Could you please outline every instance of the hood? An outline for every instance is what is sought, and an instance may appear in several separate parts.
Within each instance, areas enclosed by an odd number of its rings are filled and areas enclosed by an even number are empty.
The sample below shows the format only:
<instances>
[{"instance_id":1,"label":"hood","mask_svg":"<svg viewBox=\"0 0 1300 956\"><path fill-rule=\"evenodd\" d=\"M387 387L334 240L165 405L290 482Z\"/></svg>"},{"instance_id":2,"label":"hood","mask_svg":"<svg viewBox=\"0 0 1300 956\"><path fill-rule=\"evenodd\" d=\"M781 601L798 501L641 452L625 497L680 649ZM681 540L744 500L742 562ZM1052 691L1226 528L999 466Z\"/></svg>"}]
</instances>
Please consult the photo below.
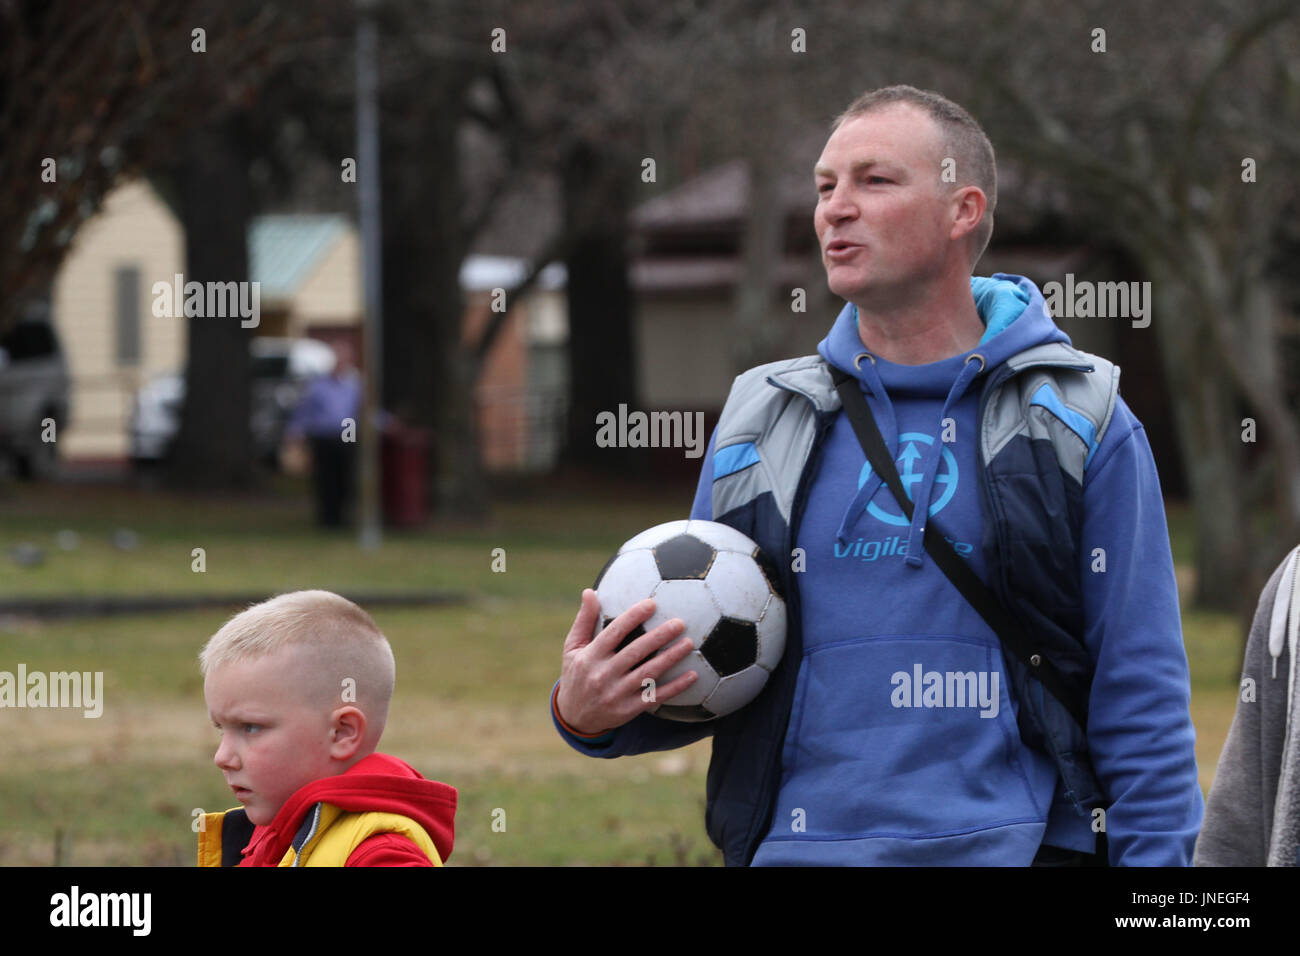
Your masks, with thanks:
<instances>
[{"instance_id":1,"label":"hood","mask_svg":"<svg viewBox=\"0 0 1300 956\"><path fill-rule=\"evenodd\" d=\"M1300 629L1300 547L1291 551L1283 563L1283 568L1271 613L1268 643L1269 653L1272 659L1272 678L1277 677L1277 662L1284 649L1288 651L1290 661L1296 660L1298 633ZM1293 666L1288 677L1288 701L1294 697L1295 666ZM1289 722L1291 711L1289 706L1287 712Z\"/></svg>"},{"instance_id":2,"label":"hood","mask_svg":"<svg viewBox=\"0 0 1300 956\"><path fill-rule=\"evenodd\" d=\"M454 818L458 795L456 789L446 784L426 779L403 760L376 752L364 758L344 773L314 781L299 789L281 808L272 822L258 831L252 842L255 855L262 861L278 862L289 848L303 819L316 803L327 802L350 812L380 811L407 816L422 826L434 843L443 862L451 855L454 839Z\"/></svg>"},{"instance_id":3,"label":"hood","mask_svg":"<svg viewBox=\"0 0 1300 956\"><path fill-rule=\"evenodd\" d=\"M985 334L973 350L932 363L914 366L895 364L877 356L875 364L882 385L893 395L946 395L960 373L968 356L978 353L986 359L985 375L991 372L1010 357L1033 346L1053 342L1071 343L1068 336L1056 326L1041 292L1033 282L1024 277L999 273L989 277L971 277L971 288L977 311L986 328ZM818 351L826 361L862 379L860 371L853 366L857 356L867 351L858 333L856 305L846 304L828 334L818 346Z\"/></svg>"},{"instance_id":4,"label":"hood","mask_svg":"<svg viewBox=\"0 0 1300 956\"><path fill-rule=\"evenodd\" d=\"M1020 276L998 273L990 277L971 277L971 290L978 314L987 329L977 346L968 352L924 365L899 365L876 356L859 359L870 354L859 337L857 307L847 303L817 351L830 364L856 377L867 395L882 436L893 457L898 458L898 429L893 406L894 399L941 398L945 402L936 424L936 435L949 411L978 380L989 375L1010 357L1034 346L1052 342L1070 343L1069 337L1056 326L1041 292L1032 281ZM918 455L922 478L912 500L926 502L926 507L915 507L908 540L907 564L919 568L924 561L923 532L942 448L938 441L921 453L909 445L909 453ZM849 503L838 533L839 542L846 542L861 514L883 482L880 476L872 474Z\"/></svg>"}]
</instances>

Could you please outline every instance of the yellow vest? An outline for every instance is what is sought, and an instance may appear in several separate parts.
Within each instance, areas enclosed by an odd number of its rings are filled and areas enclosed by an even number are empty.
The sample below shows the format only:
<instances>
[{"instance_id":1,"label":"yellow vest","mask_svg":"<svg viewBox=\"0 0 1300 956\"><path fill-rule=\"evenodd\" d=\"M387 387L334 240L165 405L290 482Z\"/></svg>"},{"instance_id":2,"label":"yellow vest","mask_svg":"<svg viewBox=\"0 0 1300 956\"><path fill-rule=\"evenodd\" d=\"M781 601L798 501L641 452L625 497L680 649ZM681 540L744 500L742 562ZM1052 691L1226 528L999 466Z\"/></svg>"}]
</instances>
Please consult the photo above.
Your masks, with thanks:
<instances>
[{"instance_id":1,"label":"yellow vest","mask_svg":"<svg viewBox=\"0 0 1300 956\"><path fill-rule=\"evenodd\" d=\"M407 816L378 811L347 812L332 804L322 802L316 827L299 852L290 846L278 865L282 867L303 866L344 866L351 853L369 837L379 833L393 832L407 837L426 855L434 866L441 866L442 862L434 843L422 826ZM223 813L204 814L204 822L199 834L198 866L221 866Z\"/></svg>"}]
</instances>

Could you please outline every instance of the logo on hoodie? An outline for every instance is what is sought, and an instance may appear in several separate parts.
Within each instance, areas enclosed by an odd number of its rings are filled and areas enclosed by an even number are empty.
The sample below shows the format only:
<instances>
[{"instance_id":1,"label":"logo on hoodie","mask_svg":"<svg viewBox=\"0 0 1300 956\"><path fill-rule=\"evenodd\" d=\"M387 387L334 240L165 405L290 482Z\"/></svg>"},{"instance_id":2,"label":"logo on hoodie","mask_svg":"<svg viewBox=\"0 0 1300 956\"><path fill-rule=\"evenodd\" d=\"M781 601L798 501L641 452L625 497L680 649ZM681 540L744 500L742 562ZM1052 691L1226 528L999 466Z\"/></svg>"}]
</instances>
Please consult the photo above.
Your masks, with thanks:
<instances>
[{"instance_id":1,"label":"logo on hoodie","mask_svg":"<svg viewBox=\"0 0 1300 956\"><path fill-rule=\"evenodd\" d=\"M922 451L918 444L926 447L933 446L935 439L923 433L907 432L899 436L900 452L895 461L899 476L910 501L915 501L916 488L922 481ZM941 447L941 457L934 481L928 514L932 516L940 512L953 498L957 489L959 473L955 457L947 447ZM887 487L882 485L891 510L885 510L874 501L867 503L866 512L884 523L902 527L909 526L910 520L902 514ZM870 462L864 462L858 481L859 488L866 484L872 473ZM934 494L941 491L936 500Z\"/></svg>"}]
</instances>

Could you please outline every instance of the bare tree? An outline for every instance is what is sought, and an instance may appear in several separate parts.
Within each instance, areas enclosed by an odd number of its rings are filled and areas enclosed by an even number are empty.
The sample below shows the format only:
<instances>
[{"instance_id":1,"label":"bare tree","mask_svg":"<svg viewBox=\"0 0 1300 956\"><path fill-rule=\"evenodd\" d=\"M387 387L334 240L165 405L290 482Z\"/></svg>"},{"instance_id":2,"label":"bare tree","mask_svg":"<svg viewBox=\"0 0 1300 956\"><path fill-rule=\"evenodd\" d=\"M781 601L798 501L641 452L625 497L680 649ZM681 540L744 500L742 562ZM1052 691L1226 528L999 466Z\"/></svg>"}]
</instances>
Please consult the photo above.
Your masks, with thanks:
<instances>
[{"instance_id":1,"label":"bare tree","mask_svg":"<svg viewBox=\"0 0 1300 956\"><path fill-rule=\"evenodd\" d=\"M136 1L122 4L11 2L0 4L0 45L7 67L0 93L0 135L7 144L0 158L3 182L28 186L7 190L0 201L0 243L11 252L0 259L0 327L12 318L14 304L52 280L79 225L94 214L120 177L152 173L177 210L187 233L187 271L190 281L236 283L248 280L245 232L250 211L248 169L253 142L241 120L260 83L294 41L274 4ZM248 332L236 319L188 318L187 389L174 461L174 476L187 486L240 486L250 478ZM174 303L178 321L186 321L181 303Z\"/></svg>"},{"instance_id":2,"label":"bare tree","mask_svg":"<svg viewBox=\"0 0 1300 956\"><path fill-rule=\"evenodd\" d=\"M1001 150L1066 184L1090 233L1122 247L1151 280L1155 303L1151 328L1124 333L1158 335L1198 527L1196 600L1205 606L1240 609L1284 550L1300 538L1300 432L1282 366L1284 277L1272 253L1297 200L1294 176L1300 81L1293 70L1299 8L1287 1L1244 10L1207 0L1174 7L1148 2L1116 7L1089 1L1049 8L1000 2L973 15L964 7L943 2L875 7L870 18L837 4L833 30L907 73L954 90L991 131ZM1267 502L1250 498L1241 408L1257 420L1273 477ZM1263 529L1252 520L1263 505L1273 516ZM846 68L857 60L845 46Z\"/></svg>"},{"instance_id":3,"label":"bare tree","mask_svg":"<svg viewBox=\"0 0 1300 956\"><path fill-rule=\"evenodd\" d=\"M0 83L0 181L6 184L0 198L0 329L12 321L17 302L50 283L79 225L94 214L120 176L136 175L160 157L170 154L189 126L217 117L228 104L208 99L196 89L206 68L248 81L269 40L274 11L262 9L241 19L236 5L202 0L132 0L126 3L89 4L67 0L0 0L0 59L5 65ZM203 29L205 53L196 52L195 29Z\"/></svg>"}]
</instances>

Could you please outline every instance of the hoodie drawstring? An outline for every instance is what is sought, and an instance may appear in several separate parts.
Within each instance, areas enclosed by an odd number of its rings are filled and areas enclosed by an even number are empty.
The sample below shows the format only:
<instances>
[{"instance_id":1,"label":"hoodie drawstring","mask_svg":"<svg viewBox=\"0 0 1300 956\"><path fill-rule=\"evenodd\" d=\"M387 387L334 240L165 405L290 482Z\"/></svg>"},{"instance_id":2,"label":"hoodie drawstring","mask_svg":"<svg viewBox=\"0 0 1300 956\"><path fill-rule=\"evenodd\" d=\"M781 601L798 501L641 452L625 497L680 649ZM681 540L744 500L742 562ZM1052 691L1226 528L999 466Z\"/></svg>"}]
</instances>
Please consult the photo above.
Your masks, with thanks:
<instances>
[{"instance_id":1,"label":"hoodie drawstring","mask_svg":"<svg viewBox=\"0 0 1300 956\"><path fill-rule=\"evenodd\" d=\"M861 352L855 357L854 366L866 380L872 395L880 399L886 412L888 429L881 428L881 436L889 452L893 457L898 433L895 413L890 399L875 367L875 358L868 352ZM884 479L872 469L870 476L859 488L844 514L836 536L840 546L846 546L853 528L882 483ZM864 367L863 358L870 359L869 363Z\"/></svg>"},{"instance_id":2,"label":"hoodie drawstring","mask_svg":"<svg viewBox=\"0 0 1300 956\"><path fill-rule=\"evenodd\" d=\"M923 468L919 493L913 497L914 509L909 535L906 562L913 567L921 567L924 555L923 534L929 511L931 492L943 451L943 424L952 405L961 398L971 383L985 368L984 357L976 353L968 357L962 370L953 385L941 411L938 434L927 450L927 457ZM980 360L977 368L971 364L973 359Z\"/></svg>"},{"instance_id":3,"label":"hoodie drawstring","mask_svg":"<svg viewBox=\"0 0 1300 956\"><path fill-rule=\"evenodd\" d=\"M975 353L967 358L966 363L951 388L940 415L939 434L922 457L911 444L912 453L924 458L918 493L912 494L905 482L905 488L914 505L909 535L906 562L915 568L923 564L923 534L929 511L929 501L943 450L943 421L947 418L952 405L961 399L974 379L985 370L986 362L982 355ZM872 394L880 398L888 414L889 432L881 432L887 448L895 460L898 431L894 409L875 368L875 358L863 351L855 360L855 365L866 380ZM883 478L872 468L872 473L855 494L843 517L837 536L840 545L844 547L855 525L883 482ZM871 360L864 368L861 362L864 357ZM972 365L972 360L978 360L978 365Z\"/></svg>"}]
</instances>

